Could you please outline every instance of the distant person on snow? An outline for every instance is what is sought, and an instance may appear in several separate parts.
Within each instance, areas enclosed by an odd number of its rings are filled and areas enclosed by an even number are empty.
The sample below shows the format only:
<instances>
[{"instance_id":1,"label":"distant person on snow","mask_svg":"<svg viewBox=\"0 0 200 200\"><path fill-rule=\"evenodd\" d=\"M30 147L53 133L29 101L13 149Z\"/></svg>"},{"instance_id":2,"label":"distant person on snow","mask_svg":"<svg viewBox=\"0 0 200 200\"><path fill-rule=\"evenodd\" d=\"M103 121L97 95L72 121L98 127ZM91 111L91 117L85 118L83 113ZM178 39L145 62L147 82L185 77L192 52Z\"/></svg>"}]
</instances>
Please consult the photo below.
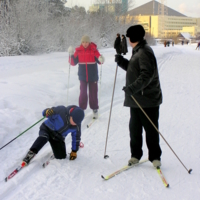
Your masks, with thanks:
<instances>
[{"instance_id":1,"label":"distant person on snow","mask_svg":"<svg viewBox=\"0 0 200 200\"><path fill-rule=\"evenodd\" d=\"M80 106L84 111L87 107L88 99L87 88L89 85L89 103L90 107L93 111L93 118L98 118L98 107L99 109L98 102L98 72L97 63L99 64L103 64L105 60L105 59L102 54L101 56L97 49L97 45L90 41L90 37L86 35L82 37L81 41L81 45L75 49L74 53L74 49L71 45L68 49L68 52L70 56L70 57L69 61L72 66L74 66L79 63L78 74L80 82L79 108Z\"/></svg>"},{"instance_id":2,"label":"distant person on snow","mask_svg":"<svg viewBox=\"0 0 200 200\"><path fill-rule=\"evenodd\" d=\"M164 42L164 47L166 47L167 43L166 39Z\"/></svg>"},{"instance_id":3,"label":"distant person on snow","mask_svg":"<svg viewBox=\"0 0 200 200\"><path fill-rule=\"evenodd\" d=\"M144 128L146 135L146 141L149 152L149 159L153 164L154 167L158 167L161 166L161 149L159 143L159 134L138 106L131 96L133 96L137 101L158 129L159 107L162 102L162 95L159 78L157 63L153 50L151 48L144 39L145 33L144 27L140 25L136 25L128 28L126 35L129 39L130 44L133 48L132 52L132 56L130 60L125 59L120 55L115 55L115 61L120 67L126 71L126 86L122 88L125 93L125 97L124 106L130 107L130 120L129 125L130 135L130 139L131 159L127 162L130 164L134 164L138 163L141 158L143 154L142 147L143 142L142 133Z\"/></svg>"},{"instance_id":4,"label":"distant person on snow","mask_svg":"<svg viewBox=\"0 0 200 200\"><path fill-rule=\"evenodd\" d=\"M123 55L127 55L126 54L128 51L126 38L123 34L122 36L121 47L121 52Z\"/></svg>"},{"instance_id":5,"label":"distant person on snow","mask_svg":"<svg viewBox=\"0 0 200 200\"><path fill-rule=\"evenodd\" d=\"M55 158L60 159L65 159L67 155L66 156L65 137L70 133L71 133L72 139L72 146L70 155L69 159L74 161L77 157L77 152L79 149L80 142L81 138L81 123L84 118L84 111L80 108L74 105L67 106L69 107L59 106L45 109L42 114L48 118L40 127L39 136L35 141L28 152L23 161L28 165L29 163L33 158L41 149L49 140L49 142L52 148Z\"/></svg>"},{"instance_id":6,"label":"distant person on snow","mask_svg":"<svg viewBox=\"0 0 200 200\"><path fill-rule=\"evenodd\" d=\"M200 46L200 42L197 43L196 51L198 49L199 51Z\"/></svg>"},{"instance_id":7,"label":"distant person on snow","mask_svg":"<svg viewBox=\"0 0 200 200\"><path fill-rule=\"evenodd\" d=\"M121 54L121 38L119 33L117 33L116 38L114 44L114 48L116 49L116 53L119 54Z\"/></svg>"},{"instance_id":8,"label":"distant person on snow","mask_svg":"<svg viewBox=\"0 0 200 200\"><path fill-rule=\"evenodd\" d=\"M169 48L170 44L170 41L167 41L167 45Z\"/></svg>"}]
</instances>

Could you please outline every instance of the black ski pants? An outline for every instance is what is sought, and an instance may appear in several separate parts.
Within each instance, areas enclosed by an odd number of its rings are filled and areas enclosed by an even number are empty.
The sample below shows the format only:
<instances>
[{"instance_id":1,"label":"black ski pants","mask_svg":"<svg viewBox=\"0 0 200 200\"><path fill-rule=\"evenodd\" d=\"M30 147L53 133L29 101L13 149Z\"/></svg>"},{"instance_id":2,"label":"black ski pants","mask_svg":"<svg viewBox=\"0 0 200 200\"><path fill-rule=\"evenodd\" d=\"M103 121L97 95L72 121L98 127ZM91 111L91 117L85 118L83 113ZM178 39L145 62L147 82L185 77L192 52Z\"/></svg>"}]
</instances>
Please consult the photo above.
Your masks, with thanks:
<instances>
[{"instance_id":1,"label":"black ski pants","mask_svg":"<svg viewBox=\"0 0 200 200\"><path fill-rule=\"evenodd\" d=\"M45 124L42 124L40 128L39 136L35 141L31 147L30 150L37 154L45 144L49 141L50 144L52 148L55 158L59 159L63 159L66 158L66 148L64 138L59 134L50 130Z\"/></svg>"},{"instance_id":2,"label":"black ski pants","mask_svg":"<svg viewBox=\"0 0 200 200\"><path fill-rule=\"evenodd\" d=\"M144 129L146 133L146 141L147 147L149 151L148 157L151 162L154 160L161 160L161 149L159 143L159 134L141 110L140 108L130 108L130 120L129 124L130 136L130 141L131 157L134 157L140 160L143 154L142 148L143 142L143 138L142 133L144 127ZM157 128L158 128L159 111L159 107L152 107L150 108L143 108L143 109Z\"/></svg>"}]
</instances>

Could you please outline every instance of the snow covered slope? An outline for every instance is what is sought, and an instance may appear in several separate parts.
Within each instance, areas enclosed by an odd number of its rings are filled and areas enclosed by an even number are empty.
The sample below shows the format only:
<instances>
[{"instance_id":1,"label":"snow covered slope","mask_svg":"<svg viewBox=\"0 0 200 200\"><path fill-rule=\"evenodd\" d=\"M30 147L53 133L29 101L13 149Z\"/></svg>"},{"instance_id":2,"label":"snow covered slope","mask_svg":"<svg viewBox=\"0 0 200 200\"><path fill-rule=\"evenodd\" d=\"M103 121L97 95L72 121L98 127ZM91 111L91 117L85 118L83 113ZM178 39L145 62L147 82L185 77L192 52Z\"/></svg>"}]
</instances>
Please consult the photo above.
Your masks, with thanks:
<instances>
[{"instance_id":1,"label":"snow covered slope","mask_svg":"<svg viewBox=\"0 0 200 200\"><path fill-rule=\"evenodd\" d=\"M169 189L165 188L151 163L147 162L123 173L107 181L102 180L101 175L107 175L125 165L130 157L128 124L129 120L129 109L123 106L124 95L122 88L125 82L125 72L119 68L118 71L110 126L106 153L110 158L104 159L105 144L116 65L114 58L115 53L114 49L104 49L99 51L105 56L106 61L102 68L102 78L99 86L100 102L100 117L88 130L87 126L92 116L92 112L88 107L82 127L82 141L85 145L78 153L78 157L75 161L63 160L53 160L46 169L42 169L42 164L51 154L51 149L48 143L33 160L28 167L26 167L12 179L6 183L4 179L20 162L38 135L39 124L18 138L0 151L0 200L7 200L47 200L94 200L127 200L131 199L138 200L142 199L149 200L178 200L196 200L200 198L200 125L200 51L195 51L195 46L181 46L169 47L157 46L152 48L157 58L163 95L163 103L160 109L160 131L187 168L193 169L190 176L185 169L174 155L162 138L160 140L162 151L162 170L170 185ZM42 118L41 112L48 107L67 104L68 62L68 53L52 53L51 54L32 56L6 57L0 58L0 136L0 148L37 121ZM76 67L71 67L70 74L69 97L69 104L78 104L79 84ZM67 152L71 152L71 139L69 135L66 139ZM144 142L143 147L144 153L143 158L147 158L148 152L146 146L144 133ZM125 57L130 58L131 48Z\"/></svg>"}]
</instances>

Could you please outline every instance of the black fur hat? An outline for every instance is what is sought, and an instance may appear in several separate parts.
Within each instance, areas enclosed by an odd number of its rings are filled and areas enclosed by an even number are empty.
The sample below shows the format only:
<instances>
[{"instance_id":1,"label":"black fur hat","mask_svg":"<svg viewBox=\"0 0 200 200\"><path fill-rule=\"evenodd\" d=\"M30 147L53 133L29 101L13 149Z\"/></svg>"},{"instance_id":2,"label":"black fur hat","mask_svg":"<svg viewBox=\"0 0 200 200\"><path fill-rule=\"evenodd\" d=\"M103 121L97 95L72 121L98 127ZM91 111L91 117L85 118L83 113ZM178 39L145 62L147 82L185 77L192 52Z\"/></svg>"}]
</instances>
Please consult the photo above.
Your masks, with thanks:
<instances>
[{"instance_id":1,"label":"black fur hat","mask_svg":"<svg viewBox=\"0 0 200 200\"><path fill-rule=\"evenodd\" d=\"M145 31L143 27L144 26L139 25L136 25L132 26L128 28L126 33L126 37L130 38L130 40L132 43L137 42L143 40L143 39L145 35Z\"/></svg>"}]
</instances>

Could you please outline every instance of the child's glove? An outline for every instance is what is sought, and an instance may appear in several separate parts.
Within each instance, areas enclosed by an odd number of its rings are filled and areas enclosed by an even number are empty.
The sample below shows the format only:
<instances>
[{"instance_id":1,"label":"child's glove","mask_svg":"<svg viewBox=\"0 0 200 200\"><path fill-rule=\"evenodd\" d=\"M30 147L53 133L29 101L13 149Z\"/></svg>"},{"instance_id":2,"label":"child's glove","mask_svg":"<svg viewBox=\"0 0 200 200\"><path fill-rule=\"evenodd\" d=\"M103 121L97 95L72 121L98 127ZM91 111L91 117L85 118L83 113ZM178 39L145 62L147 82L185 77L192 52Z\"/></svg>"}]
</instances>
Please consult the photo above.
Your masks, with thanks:
<instances>
[{"instance_id":1,"label":"child's glove","mask_svg":"<svg viewBox=\"0 0 200 200\"><path fill-rule=\"evenodd\" d=\"M77 153L73 151L71 151L70 156L69 160L70 159L71 160L75 160L77 157Z\"/></svg>"},{"instance_id":2,"label":"child's glove","mask_svg":"<svg viewBox=\"0 0 200 200\"><path fill-rule=\"evenodd\" d=\"M75 47L71 46L68 48L68 52L70 56L74 54L74 48Z\"/></svg>"},{"instance_id":3,"label":"child's glove","mask_svg":"<svg viewBox=\"0 0 200 200\"><path fill-rule=\"evenodd\" d=\"M98 59L98 60L102 65L105 61L105 59L103 55L100 55Z\"/></svg>"},{"instance_id":4,"label":"child's glove","mask_svg":"<svg viewBox=\"0 0 200 200\"><path fill-rule=\"evenodd\" d=\"M47 109L45 115L46 113L46 117L53 115L54 113L53 109Z\"/></svg>"}]
</instances>

